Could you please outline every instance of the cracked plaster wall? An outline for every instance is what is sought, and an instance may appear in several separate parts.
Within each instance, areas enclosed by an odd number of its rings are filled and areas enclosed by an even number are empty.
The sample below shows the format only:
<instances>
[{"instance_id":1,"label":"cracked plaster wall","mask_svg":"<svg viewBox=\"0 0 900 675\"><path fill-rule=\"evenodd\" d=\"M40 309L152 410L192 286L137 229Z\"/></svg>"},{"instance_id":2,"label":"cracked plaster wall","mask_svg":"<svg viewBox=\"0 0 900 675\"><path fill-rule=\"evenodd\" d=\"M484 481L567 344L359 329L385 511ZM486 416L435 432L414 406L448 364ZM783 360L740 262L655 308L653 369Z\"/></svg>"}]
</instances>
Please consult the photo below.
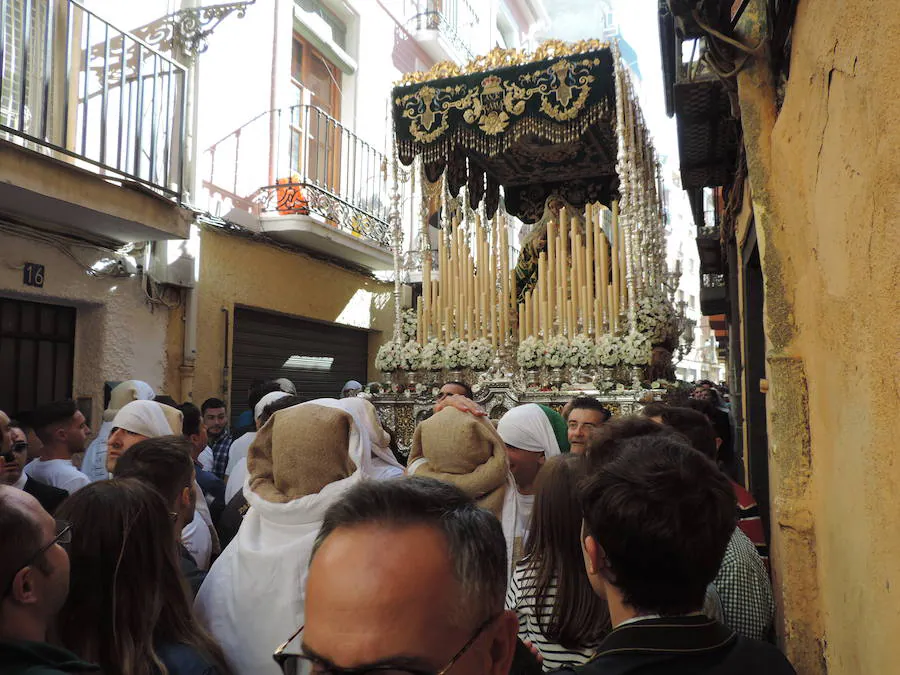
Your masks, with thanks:
<instances>
[{"instance_id":1,"label":"cracked plaster wall","mask_svg":"<svg viewBox=\"0 0 900 675\"><path fill-rule=\"evenodd\" d=\"M898 227L900 120L900 42L900 16L875 0L801 0L793 33L790 77L776 122L772 84L759 63L740 75L741 109L756 224L765 277L770 468L773 508L773 562L785 647L799 673L860 674L896 672L900 663L900 613L897 590L900 579L900 541L894 497L900 488L896 423L900 395L900 298L900 231ZM754 21L753 10L742 21Z\"/></svg>"},{"instance_id":2,"label":"cracked plaster wall","mask_svg":"<svg viewBox=\"0 0 900 675\"><path fill-rule=\"evenodd\" d=\"M92 397L92 427L96 432L101 422L104 382L136 378L146 381L158 391L162 390L166 376L166 337L170 311L160 308L150 312L137 278L92 278L71 259L55 248L0 232L0 293L5 297L77 307L73 389L73 397ZM40 289L23 286L21 265L26 261L43 264L46 270L44 287ZM96 249L69 247L80 260L88 266L103 256Z\"/></svg>"}]
</instances>

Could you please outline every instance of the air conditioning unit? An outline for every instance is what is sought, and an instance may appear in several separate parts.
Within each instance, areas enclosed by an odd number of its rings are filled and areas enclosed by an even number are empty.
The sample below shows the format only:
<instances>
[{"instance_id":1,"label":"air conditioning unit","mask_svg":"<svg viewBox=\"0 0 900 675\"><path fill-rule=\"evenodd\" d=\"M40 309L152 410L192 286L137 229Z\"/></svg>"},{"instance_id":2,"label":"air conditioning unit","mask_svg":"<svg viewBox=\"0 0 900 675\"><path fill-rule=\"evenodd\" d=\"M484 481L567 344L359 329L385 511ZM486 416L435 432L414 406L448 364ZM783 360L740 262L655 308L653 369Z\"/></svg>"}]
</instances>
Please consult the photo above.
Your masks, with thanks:
<instances>
[{"instance_id":1,"label":"air conditioning unit","mask_svg":"<svg viewBox=\"0 0 900 675\"><path fill-rule=\"evenodd\" d=\"M195 259L183 251L179 257L169 262L166 247L155 245L151 247L146 274L156 283L185 288L193 288L195 284L194 269Z\"/></svg>"}]
</instances>

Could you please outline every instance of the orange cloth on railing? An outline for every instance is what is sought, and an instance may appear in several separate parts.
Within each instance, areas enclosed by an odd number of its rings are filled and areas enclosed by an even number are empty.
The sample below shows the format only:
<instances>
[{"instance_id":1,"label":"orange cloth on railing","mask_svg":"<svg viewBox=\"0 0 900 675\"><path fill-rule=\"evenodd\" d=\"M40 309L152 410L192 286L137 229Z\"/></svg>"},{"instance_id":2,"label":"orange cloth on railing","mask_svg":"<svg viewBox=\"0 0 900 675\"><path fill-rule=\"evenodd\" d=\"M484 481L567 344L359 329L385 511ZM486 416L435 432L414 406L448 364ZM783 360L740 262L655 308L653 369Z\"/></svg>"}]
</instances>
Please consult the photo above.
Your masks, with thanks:
<instances>
[{"instance_id":1,"label":"orange cloth on railing","mask_svg":"<svg viewBox=\"0 0 900 675\"><path fill-rule=\"evenodd\" d=\"M290 178L280 178L276 180L276 184L283 187L276 188L277 204L277 211L282 214L292 214L309 215L308 203L301 185L300 184L300 176L296 173L292 173Z\"/></svg>"}]
</instances>

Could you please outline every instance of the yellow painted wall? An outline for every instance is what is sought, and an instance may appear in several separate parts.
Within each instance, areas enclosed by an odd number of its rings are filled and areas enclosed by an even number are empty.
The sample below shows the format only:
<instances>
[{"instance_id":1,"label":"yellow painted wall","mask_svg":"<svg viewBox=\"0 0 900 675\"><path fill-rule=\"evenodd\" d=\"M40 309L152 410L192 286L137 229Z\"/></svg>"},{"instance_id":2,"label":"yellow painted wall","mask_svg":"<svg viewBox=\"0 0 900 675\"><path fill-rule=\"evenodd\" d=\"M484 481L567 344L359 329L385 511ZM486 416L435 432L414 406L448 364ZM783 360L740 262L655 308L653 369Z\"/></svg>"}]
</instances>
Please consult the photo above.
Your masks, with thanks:
<instances>
[{"instance_id":1,"label":"yellow painted wall","mask_svg":"<svg viewBox=\"0 0 900 675\"><path fill-rule=\"evenodd\" d=\"M900 484L897 412L900 407L900 284L898 206L900 202L900 79L896 65L900 63L900 15L876 0L808 0L800 3L794 28L790 78L781 111L776 113L774 87L764 59L752 64L740 76L741 110L765 282L770 470L773 506L773 560L776 591L783 611L785 646L799 672L860 675L900 672L900 531L896 498ZM763 0L756 0L743 20L745 25L762 16Z\"/></svg>"},{"instance_id":2,"label":"yellow painted wall","mask_svg":"<svg viewBox=\"0 0 900 675\"><path fill-rule=\"evenodd\" d=\"M369 378L374 376L374 359L378 346L391 335L393 323L393 284L382 283L369 276L298 253L210 229L203 229L201 237L201 254L197 338L198 350L193 389L195 403L208 397L227 395L222 386L224 361L226 308L232 322L235 304L287 314L297 317L345 323L347 305L354 298L368 297L368 325L358 326L371 329L369 344ZM229 326L229 342L233 340L233 330ZM229 343L229 365L232 362Z\"/></svg>"}]
</instances>

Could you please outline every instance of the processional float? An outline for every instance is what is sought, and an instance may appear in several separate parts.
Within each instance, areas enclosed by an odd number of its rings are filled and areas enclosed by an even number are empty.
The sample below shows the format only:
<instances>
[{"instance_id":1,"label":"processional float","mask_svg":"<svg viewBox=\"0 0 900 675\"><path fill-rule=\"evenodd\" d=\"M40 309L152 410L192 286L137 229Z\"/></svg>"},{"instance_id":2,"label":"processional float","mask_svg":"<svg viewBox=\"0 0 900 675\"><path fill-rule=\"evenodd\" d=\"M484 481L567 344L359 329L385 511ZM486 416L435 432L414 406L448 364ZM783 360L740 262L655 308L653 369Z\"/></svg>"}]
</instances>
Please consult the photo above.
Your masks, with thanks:
<instances>
[{"instance_id":1,"label":"processional float","mask_svg":"<svg viewBox=\"0 0 900 675\"><path fill-rule=\"evenodd\" d=\"M663 383L672 378L672 356L678 349L685 318L672 305L677 276L666 269L665 212L660 167L627 71L615 46L594 41L572 44L550 41L531 53L497 49L463 67L443 62L427 72L410 74L393 89L394 149L392 211L395 257L395 322L393 338L380 348L376 361L387 382L372 395L381 415L405 447L417 422L431 407L433 387L446 380L464 379L475 384L476 396L494 418L523 401L560 405L577 393L592 394L620 413L631 412L640 401L664 396ZM420 231L413 260L420 261L422 285L413 308L404 311L400 306L401 256L399 163L408 168L420 207ZM523 223L517 242L511 242L512 223Z\"/></svg>"}]
</instances>

